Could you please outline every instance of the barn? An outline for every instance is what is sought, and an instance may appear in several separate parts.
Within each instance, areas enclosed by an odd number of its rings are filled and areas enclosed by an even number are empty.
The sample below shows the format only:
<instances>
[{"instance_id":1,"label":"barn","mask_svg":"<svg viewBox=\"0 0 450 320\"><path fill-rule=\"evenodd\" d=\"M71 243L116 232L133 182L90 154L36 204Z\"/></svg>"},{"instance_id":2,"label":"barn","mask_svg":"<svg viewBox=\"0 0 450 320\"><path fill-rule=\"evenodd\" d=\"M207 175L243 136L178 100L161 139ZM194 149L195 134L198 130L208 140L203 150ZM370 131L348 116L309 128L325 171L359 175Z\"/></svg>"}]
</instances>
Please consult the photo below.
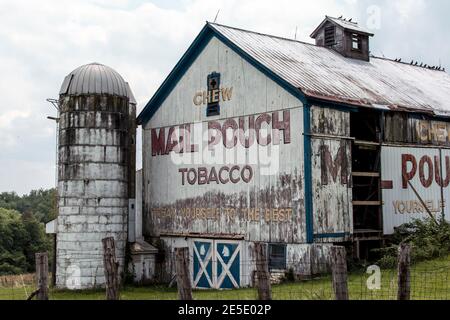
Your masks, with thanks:
<instances>
[{"instance_id":1,"label":"barn","mask_svg":"<svg viewBox=\"0 0 450 320\"><path fill-rule=\"evenodd\" d=\"M187 246L190 250L192 281L196 288L232 288L252 285L252 275L255 268L253 250L255 242L267 243L270 269L275 272L290 270L305 276L321 272L327 261L330 247L335 244L346 245L355 257L366 258L371 248L378 247L398 226L413 219L431 216L450 220L449 196L450 170L450 78L444 68L372 56L369 47L372 33L352 21L327 16L311 35L316 43L312 44L211 23L206 25L137 118L143 133L142 205L143 235L158 250L154 275L158 281L170 281L174 274L174 248Z\"/></svg>"}]
</instances>

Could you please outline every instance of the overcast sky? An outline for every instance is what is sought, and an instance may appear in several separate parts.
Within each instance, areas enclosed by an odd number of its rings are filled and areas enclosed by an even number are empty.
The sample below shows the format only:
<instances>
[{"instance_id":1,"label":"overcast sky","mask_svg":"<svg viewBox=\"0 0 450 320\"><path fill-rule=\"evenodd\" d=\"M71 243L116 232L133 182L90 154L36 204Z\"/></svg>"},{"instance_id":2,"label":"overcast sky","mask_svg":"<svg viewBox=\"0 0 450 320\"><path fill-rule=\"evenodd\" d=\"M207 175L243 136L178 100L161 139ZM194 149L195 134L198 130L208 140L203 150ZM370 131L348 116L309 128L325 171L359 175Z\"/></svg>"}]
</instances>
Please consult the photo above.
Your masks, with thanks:
<instances>
[{"instance_id":1,"label":"overcast sky","mask_svg":"<svg viewBox=\"0 0 450 320\"><path fill-rule=\"evenodd\" d=\"M15 191L20 194L27 193L33 189L53 187L55 183L55 123L45 118L56 113L54 109L45 98L57 98L61 83L66 75L78 66L92 62L99 62L113 67L129 82L138 102L138 111L142 109L201 29L207 20L212 21L220 8L217 22L260 32L293 38L297 29L297 39L312 42L309 35L322 20L325 14L352 18L375 33L371 43L372 54L394 58L402 57L406 61L413 59L429 64L450 67L450 44L448 40L450 0L383 0L379 1L353 0L290 1L286 0L156 0L152 1L134 0L0 0L0 191Z\"/></svg>"}]
</instances>

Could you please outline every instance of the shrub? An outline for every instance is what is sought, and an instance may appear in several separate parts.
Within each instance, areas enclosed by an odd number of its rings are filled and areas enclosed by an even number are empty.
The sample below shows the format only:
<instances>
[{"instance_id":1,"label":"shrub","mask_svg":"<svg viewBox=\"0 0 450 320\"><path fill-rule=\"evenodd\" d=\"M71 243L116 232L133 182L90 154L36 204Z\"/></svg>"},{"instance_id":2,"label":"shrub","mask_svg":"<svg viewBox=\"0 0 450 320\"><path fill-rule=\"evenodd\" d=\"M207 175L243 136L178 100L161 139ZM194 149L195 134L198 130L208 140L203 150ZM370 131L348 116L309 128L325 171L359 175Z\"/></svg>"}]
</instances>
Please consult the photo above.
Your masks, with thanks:
<instances>
[{"instance_id":1,"label":"shrub","mask_svg":"<svg viewBox=\"0 0 450 320\"><path fill-rule=\"evenodd\" d=\"M417 219L410 223L401 226L397 228L392 238L392 242L390 246L385 248L374 250L382 254L378 263L382 268L395 267L397 262L398 247L402 243L408 243L412 245L411 262L414 263L440 257L447 256L450 252L450 224L442 218L437 224L432 218L426 219Z\"/></svg>"}]
</instances>

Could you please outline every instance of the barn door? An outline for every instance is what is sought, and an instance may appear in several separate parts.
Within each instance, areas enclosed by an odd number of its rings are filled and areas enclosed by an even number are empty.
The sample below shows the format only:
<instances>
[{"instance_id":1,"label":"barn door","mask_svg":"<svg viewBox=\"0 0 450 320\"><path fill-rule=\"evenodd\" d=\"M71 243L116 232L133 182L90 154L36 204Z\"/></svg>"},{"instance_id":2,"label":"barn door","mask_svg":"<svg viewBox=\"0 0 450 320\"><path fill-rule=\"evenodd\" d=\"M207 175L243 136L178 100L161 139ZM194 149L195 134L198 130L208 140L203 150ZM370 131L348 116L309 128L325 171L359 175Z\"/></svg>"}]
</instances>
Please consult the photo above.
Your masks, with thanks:
<instances>
[{"instance_id":1,"label":"barn door","mask_svg":"<svg viewBox=\"0 0 450 320\"><path fill-rule=\"evenodd\" d=\"M216 273L217 275L216 288L221 289L227 289L238 288L240 287L241 251L241 246L239 242L230 242L219 241L215 242L216 250L217 271Z\"/></svg>"},{"instance_id":2,"label":"barn door","mask_svg":"<svg viewBox=\"0 0 450 320\"><path fill-rule=\"evenodd\" d=\"M236 241L218 240L193 240L193 265L192 272L193 287L203 289L226 289L239 288L241 281L241 243Z\"/></svg>"},{"instance_id":3,"label":"barn door","mask_svg":"<svg viewBox=\"0 0 450 320\"><path fill-rule=\"evenodd\" d=\"M200 241L194 241L193 246L193 286L196 288L201 288L205 289L214 288L213 261L214 245L213 241L209 240L204 240Z\"/></svg>"}]
</instances>

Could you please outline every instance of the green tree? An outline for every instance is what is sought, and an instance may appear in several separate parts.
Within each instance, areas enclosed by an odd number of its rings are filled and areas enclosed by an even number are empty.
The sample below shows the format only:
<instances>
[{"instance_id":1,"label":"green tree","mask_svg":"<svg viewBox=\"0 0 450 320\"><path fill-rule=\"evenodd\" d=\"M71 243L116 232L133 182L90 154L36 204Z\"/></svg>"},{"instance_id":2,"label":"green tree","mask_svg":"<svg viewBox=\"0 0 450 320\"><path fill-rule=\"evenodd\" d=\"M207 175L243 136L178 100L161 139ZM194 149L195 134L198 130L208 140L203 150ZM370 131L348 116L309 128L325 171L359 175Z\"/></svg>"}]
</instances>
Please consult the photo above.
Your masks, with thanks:
<instances>
[{"instance_id":1,"label":"green tree","mask_svg":"<svg viewBox=\"0 0 450 320\"><path fill-rule=\"evenodd\" d=\"M41 222L46 223L56 218L57 215L56 210L56 200L57 198L56 189L47 189L49 190L40 189L31 191L30 193L21 197L14 192L6 192L0 193L0 208L15 210L23 214L31 214Z\"/></svg>"},{"instance_id":2,"label":"green tree","mask_svg":"<svg viewBox=\"0 0 450 320\"><path fill-rule=\"evenodd\" d=\"M39 252L49 251L51 247L50 242L45 232L43 223L39 222L32 214L21 214L17 211L0 208L0 275L7 274L15 274L34 271L35 265L34 253Z\"/></svg>"}]
</instances>

